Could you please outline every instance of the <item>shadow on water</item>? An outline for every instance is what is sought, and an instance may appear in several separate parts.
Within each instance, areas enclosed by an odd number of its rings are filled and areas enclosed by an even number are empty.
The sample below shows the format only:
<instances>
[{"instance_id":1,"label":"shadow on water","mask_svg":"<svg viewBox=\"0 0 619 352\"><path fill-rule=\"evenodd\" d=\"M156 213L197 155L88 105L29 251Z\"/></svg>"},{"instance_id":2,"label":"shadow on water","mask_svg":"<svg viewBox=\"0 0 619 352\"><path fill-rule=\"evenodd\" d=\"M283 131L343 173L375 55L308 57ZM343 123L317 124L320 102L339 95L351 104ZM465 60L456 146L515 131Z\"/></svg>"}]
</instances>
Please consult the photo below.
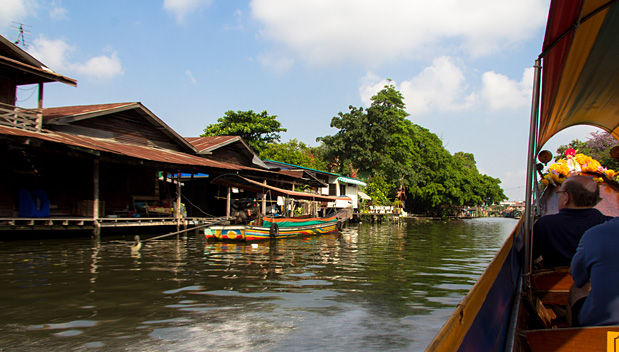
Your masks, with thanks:
<instances>
[{"instance_id":1,"label":"shadow on water","mask_svg":"<svg viewBox=\"0 0 619 352\"><path fill-rule=\"evenodd\" d=\"M265 242L256 244L208 242L199 234L186 234L144 243L140 252L131 252L132 236L24 241L0 241L0 298L0 351L94 350L119 351L245 351L305 351L312 350L345 351L369 350L412 351L424 349L455 307L481 274L516 222L511 219L476 219L450 222L406 222L401 225L358 225L347 228L340 234Z\"/></svg>"}]
</instances>

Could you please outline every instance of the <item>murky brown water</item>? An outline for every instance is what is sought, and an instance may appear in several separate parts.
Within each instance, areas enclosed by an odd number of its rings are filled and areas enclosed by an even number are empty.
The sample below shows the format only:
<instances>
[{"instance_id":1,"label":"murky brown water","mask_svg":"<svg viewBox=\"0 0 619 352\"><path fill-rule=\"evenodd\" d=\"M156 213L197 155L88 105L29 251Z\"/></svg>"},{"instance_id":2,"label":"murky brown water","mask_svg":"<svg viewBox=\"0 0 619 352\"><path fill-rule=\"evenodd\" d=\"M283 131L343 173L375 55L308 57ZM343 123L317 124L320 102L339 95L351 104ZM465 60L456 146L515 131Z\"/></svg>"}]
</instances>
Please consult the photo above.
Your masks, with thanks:
<instances>
[{"instance_id":1,"label":"murky brown water","mask_svg":"<svg viewBox=\"0 0 619 352\"><path fill-rule=\"evenodd\" d=\"M104 237L99 241L86 238L0 242L0 351L369 351L421 351L428 345L456 305L472 286L516 223L513 219L488 218L447 222L406 222L401 225L352 225L341 234L249 244L207 243L202 236L192 234L145 242L140 254L130 253L131 238Z\"/></svg>"}]
</instances>

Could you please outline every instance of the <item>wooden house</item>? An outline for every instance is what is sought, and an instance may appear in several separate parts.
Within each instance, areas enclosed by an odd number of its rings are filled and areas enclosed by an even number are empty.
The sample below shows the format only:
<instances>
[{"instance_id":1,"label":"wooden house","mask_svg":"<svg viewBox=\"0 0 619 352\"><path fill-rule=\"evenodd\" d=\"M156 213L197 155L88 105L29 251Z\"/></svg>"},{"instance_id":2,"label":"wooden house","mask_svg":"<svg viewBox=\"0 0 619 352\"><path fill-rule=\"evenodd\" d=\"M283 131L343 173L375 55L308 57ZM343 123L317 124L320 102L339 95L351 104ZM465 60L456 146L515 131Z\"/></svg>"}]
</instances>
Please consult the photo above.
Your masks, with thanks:
<instances>
[{"instance_id":1,"label":"wooden house","mask_svg":"<svg viewBox=\"0 0 619 352\"><path fill-rule=\"evenodd\" d=\"M334 196L349 196L352 202L342 200L331 203L328 207L339 208L344 208L350 206L358 210L358 198L361 197L367 198L367 195L359 190L367 185L363 181L348 177L343 176L333 173L313 169L266 159L265 164L274 170L280 170L280 172L302 172L309 177L319 180L322 184L317 190L319 194Z\"/></svg>"},{"instance_id":2,"label":"wooden house","mask_svg":"<svg viewBox=\"0 0 619 352\"><path fill-rule=\"evenodd\" d=\"M241 174L249 179L265 184L283 189L294 190L296 186L303 185L317 188L326 186L326 184L310 175L302 170L281 170L268 167L242 138L238 136L210 136L208 137L186 137L185 139L195 147L199 155L207 159L234 164L244 168L236 173ZM256 203L259 197L263 203L256 206L266 212L267 207L274 205L275 200L263 198L261 194L256 194L240 188L226 188L226 214L229 215L241 209L235 207L235 203L244 203L241 207L247 207L249 203ZM197 189L207 189L210 182L214 177L195 178L191 180L187 177L183 180ZM217 189L218 193L210 195L217 199L222 199L221 189Z\"/></svg>"},{"instance_id":3,"label":"wooden house","mask_svg":"<svg viewBox=\"0 0 619 352\"><path fill-rule=\"evenodd\" d=\"M58 82L76 86L76 81L55 73L5 38L0 37L0 149L3 157L0 166L0 230L61 229L98 229L108 227L175 225L208 222L214 218L229 216L229 191L207 182L191 182L198 179L197 175L209 175L213 177L227 173L234 173L269 182L294 184L296 176L270 171L239 137L213 139L209 145L205 139L192 140L195 145L184 139L142 104L137 102L43 108L43 83ZM16 87L25 84L38 84L39 90L38 108L29 110L14 106Z\"/></svg>"}]
</instances>

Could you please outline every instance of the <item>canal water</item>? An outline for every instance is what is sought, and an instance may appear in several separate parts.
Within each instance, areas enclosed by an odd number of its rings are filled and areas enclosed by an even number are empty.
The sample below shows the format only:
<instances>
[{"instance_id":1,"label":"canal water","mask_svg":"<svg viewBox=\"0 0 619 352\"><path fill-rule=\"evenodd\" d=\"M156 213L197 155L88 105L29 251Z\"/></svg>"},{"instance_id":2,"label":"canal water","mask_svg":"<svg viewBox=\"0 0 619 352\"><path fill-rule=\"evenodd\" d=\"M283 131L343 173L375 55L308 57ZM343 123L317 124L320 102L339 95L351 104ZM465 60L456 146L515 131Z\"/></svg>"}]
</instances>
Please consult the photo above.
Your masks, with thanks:
<instances>
[{"instance_id":1,"label":"canal water","mask_svg":"<svg viewBox=\"0 0 619 352\"><path fill-rule=\"evenodd\" d=\"M253 244L209 243L200 235L194 233L146 242L139 253L131 252L132 237L104 237L99 240L86 238L0 242L0 351L370 351L423 351L458 303L473 285L516 224L514 219L483 218L457 221L406 221L401 224L371 224L349 225L342 233Z\"/></svg>"}]
</instances>

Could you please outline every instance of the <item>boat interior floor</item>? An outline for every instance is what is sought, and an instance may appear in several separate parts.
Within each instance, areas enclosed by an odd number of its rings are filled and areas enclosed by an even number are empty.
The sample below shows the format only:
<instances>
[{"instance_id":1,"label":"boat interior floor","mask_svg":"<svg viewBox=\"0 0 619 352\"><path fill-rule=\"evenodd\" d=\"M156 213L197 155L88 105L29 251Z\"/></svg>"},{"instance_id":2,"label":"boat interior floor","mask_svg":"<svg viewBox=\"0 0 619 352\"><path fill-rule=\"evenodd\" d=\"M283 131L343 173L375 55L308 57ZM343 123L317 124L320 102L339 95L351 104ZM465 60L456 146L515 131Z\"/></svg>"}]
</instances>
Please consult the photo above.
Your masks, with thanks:
<instances>
[{"instance_id":1,"label":"boat interior floor","mask_svg":"<svg viewBox=\"0 0 619 352\"><path fill-rule=\"evenodd\" d=\"M523 307L525 311L520 313L528 315L531 319L523 319L529 322L527 326L521 326L521 351L537 352L542 351L566 352L570 351L619 351L619 326L583 327L570 327L568 301L573 280L569 272L569 267L540 270L533 273L531 282L532 288L531 294L523 294Z\"/></svg>"}]
</instances>

